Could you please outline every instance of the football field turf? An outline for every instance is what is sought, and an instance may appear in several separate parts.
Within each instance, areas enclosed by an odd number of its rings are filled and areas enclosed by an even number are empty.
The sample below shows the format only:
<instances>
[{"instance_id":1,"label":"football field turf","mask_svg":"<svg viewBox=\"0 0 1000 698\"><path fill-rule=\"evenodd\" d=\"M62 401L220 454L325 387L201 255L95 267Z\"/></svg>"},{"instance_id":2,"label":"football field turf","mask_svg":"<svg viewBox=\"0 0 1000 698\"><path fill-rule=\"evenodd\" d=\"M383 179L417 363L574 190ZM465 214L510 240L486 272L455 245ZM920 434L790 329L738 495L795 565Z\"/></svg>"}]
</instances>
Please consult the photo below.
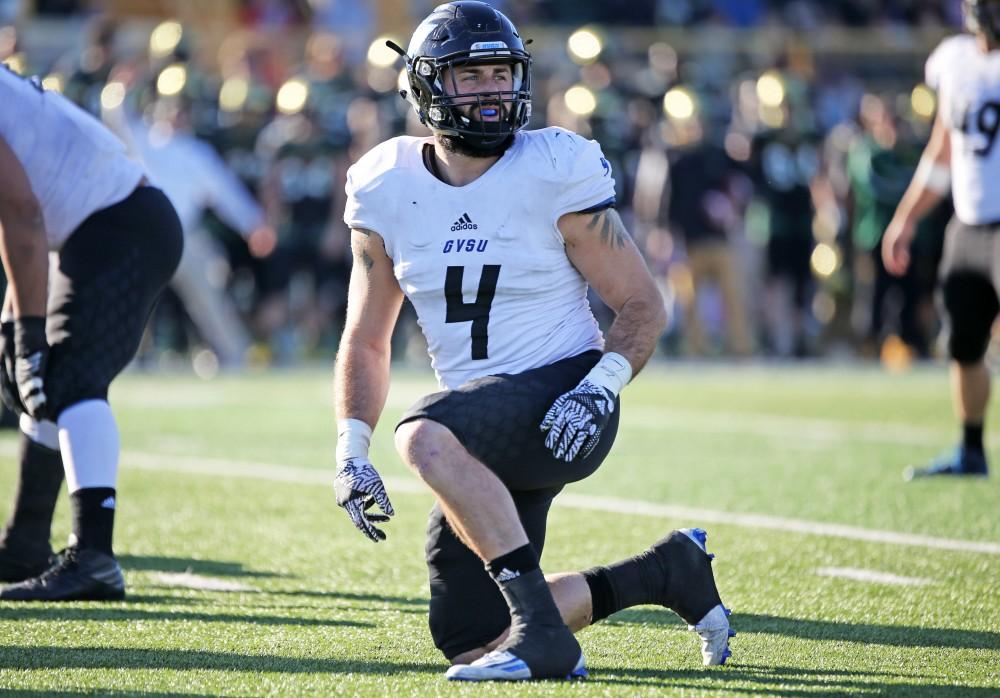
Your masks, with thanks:
<instances>
[{"instance_id":1,"label":"football field turf","mask_svg":"<svg viewBox=\"0 0 1000 698\"><path fill-rule=\"evenodd\" d=\"M894 377L869 367L679 366L649 368L624 392L622 426L613 453L594 477L568 488L552 511L543 567L546 571L575 570L629 556L677 526L704 526L723 600L733 609L733 658L722 668L702 669L695 636L671 613L651 606L625 611L579 635L592 676L581 683L548 682L517 688L516 695L811 695L1000 695L1000 450L993 448L994 477L988 480L902 482L902 467L932 457L956 440L944 367L932 366ZM316 370L200 381L190 376L127 374L113 387L112 400L120 419L123 452L115 542L130 592L125 602L16 605L0 602L0 691L34 695L391 695L512 694L509 685L449 685L442 676L446 667L427 633L423 527L432 498L403 468L392 447L393 420L418 396L435 388L428 373L396 372L388 405L373 441L372 460L385 477L397 515L387 526L388 541L375 546L354 529L334 502L332 488L334 435L328 371ZM0 515L6 517L15 478L15 434L0 435ZM59 505L53 537L64 540L69 528L65 495ZM996 408L986 438L1000 445Z\"/></svg>"}]
</instances>

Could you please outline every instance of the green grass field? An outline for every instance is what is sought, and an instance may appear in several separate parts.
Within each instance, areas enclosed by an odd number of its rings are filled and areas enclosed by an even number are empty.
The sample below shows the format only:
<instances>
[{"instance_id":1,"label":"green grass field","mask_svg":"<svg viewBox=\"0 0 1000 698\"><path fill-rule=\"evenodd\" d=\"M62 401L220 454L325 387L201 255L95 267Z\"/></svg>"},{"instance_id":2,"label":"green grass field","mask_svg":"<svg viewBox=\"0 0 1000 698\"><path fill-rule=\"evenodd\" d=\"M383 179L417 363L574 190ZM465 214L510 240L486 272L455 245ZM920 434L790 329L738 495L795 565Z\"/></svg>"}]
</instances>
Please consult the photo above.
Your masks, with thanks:
<instances>
[{"instance_id":1,"label":"green grass field","mask_svg":"<svg viewBox=\"0 0 1000 698\"><path fill-rule=\"evenodd\" d=\"M648 368L624 394L622 427L613 453L594 477L571 487L553 511L543 565L547 571L579 569L631 555L676 526L706 527L722 597L734 611L733 657L725 668L702 669L695 637L671 613L651 607L626 611L580 634L592 676L584 682L518 686L517 695L697 694L1000 696L1000 478L970 482L901 482L902 467L931 457L955 440L944 368L931 366L897 377L864 367L725 367L685 365ZM391 428L400 411L435 384L427 373L398 373L373 445L372 459L386 478L396 511L387 542L375 546L359 534L332 501L333 437L329 373L318 370L200 381L194 377L130 374L120 378L111 395L121 424L123 452L115 544L130 588L126 602L20 605L0 602L0 691L32 695L430 695L511 694L509 685L449 685L427 629L422 533L431 498L405 471L392 448ZM6 516L13 488L15 435L0 435L0 515ZM64 541L69 526L65 499L60 502L53 536ZM873 581L839 576L844 569L887 575ZM996 445L1000 417L986 431Z\"/></svg>"}]
</instances>

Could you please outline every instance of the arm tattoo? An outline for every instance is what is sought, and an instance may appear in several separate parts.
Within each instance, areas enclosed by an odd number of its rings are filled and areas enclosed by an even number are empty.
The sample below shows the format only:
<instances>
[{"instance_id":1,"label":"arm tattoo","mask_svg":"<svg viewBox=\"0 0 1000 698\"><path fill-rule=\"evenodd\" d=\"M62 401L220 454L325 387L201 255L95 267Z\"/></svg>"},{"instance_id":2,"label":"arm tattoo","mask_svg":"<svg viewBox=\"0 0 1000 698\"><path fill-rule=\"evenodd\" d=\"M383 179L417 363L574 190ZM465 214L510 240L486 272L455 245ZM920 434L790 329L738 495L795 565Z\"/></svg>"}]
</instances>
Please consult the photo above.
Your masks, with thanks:
<instances>
[{"instance_id":1,"label":"arm tattoo","mask_svg":"<svg viewBox=\"0 0 1000 698\"><path fill-rule=\"evenodd\" d=\"M374 264L374 261L367 251L366 246L368 241L366 240L354 240L352 245L354 253L355 261L359 261L363 263L366 272L370 272Z\"/></svg>"},{"instance_id":2,"label":"arm tattoo","mask_svg":"<svg viewBox=\"0 0 1000 698\"><path fill-rule=\"evenodd\" d=\"M598 232L603 243L613 248L623 248L627 245L628 234L618 214L614 209L605 209L593 214L591 219L587 226L589 230Z\"/></svg>"}]
</instances>

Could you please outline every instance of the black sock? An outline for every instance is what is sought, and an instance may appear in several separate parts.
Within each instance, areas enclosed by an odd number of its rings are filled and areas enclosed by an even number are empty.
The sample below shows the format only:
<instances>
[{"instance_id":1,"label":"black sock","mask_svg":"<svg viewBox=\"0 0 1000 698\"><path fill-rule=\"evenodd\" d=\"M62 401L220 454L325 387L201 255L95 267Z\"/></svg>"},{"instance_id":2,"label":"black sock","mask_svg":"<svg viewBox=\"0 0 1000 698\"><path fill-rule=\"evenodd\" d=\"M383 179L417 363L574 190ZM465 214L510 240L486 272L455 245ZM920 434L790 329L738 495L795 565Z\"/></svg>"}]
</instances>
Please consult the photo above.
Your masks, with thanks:
<instances>
[{"instance_id":1,"label":"black sock","mask_svg":"<svg viewBox=\"0 0 1000 698\"><path fill-rule=\"evenodd\" d=\"M99 487L80 489L70 495L73 523L73 533L76 539L76 545L80 548L96 549L112 555L112 537L114 522L116 489L112 488Z\"/></svg>"},{"instance_id":2,"label":"black sock","mask_svg":"<svg viewBox=\"0 0 1000 698\"><path fill-rule=\"evenodd\" d=\"M666 574L660 562L652 552L648 550L640 554L607 566L594 567L582 573L590 589L592 600L592 618L590 622L595 623L621 610L639 605L658 603L659 598L666 583Z\"/></svg>"},{"instance_id":3,"label":"black sock","mask_svg":"<svg viewBox=\"0 0 1000 698\"><path fill-rule=\"evenodd\" d=\"M487 569L497 584L508 605L511 615L511 632L508 640L515 640L525 625L541 626L563 626L562 619L543 574L539 566L537 554L529 543L487 563Z\"/></svg>"},{"instance_id":4,"label":"black sock","mask_svg":"<svg viewBox=\"0 0 1000 698\"><path fill-rule=\"evenodd\" d=\"M984 451L983 438L983 424L963 423L963 446L968 450L975 451L981 453Z\"/></svg>"},{"instance_id":5,"label":"black sock","mask_svg":"<svg viewBox=\"0 0 1000 698\"><path fill-rule=\"evenodd\" d=\"M592 594L592 624L618 611L638 605L653 604L664 606L672 610L690 625L695 625L715 606L721 604L711 565L711 557L683 531L675 530L648 550L631 558L607 566L593 568L583 573Z\"/></svg>"},{"instance_id":6,"label":"black sock","mask_svg":"<svg viewBox=\"0 0 1000 698\"><path fill-rule=\"evenodd\" d=\"M52 518L64 477L64 471L60 453L38 444L22 434L19 446L19 480L12 510L2 536L3 544L46 558L51 552L50 542Z\"/></svg>"},{"instance_id":7,"label":"black sock","mask_svg":"<svg viewBox=\"0 0 1000 698\"><path fill-rule=\"evenodd\" d=\"M486 566L493 579L499 583L539 568L538 557L529 543L488 562Z\"/></svg>"}]
</instances>

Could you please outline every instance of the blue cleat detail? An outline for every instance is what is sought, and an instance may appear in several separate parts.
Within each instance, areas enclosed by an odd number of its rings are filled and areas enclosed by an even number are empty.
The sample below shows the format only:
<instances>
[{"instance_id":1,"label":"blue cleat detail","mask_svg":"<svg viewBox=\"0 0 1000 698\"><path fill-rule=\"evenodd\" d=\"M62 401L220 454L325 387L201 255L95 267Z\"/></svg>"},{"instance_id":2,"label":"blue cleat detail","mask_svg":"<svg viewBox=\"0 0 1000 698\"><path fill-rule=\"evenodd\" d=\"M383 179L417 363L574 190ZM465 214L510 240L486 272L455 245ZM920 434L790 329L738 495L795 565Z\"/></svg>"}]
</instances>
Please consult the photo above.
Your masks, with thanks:
<instances>
[{"instance_id":1,"label":"blue cleat detail","mask_svg":"<svg viewBox=\"0 0 1000 698\"><path fill-rule=\"evenodd\" d=\"M904 470L903 478L907 481L926 477L947 476L963 476L984 477L988 476L988 463L984 453L967 449L960 445L954 449L938 457L928 465L923 467L911 467Z\"/></svg>"},{"instance_id":2,"label":"blue cleat detail","mask_svg":"<svg viewBox=\"0 0 1000 698\"><path fill-rule=\"evenodd\" d=\"M707 533L704 529L698 528L687 528L679 530L694 542L707 554L706 546L707 538Z\"/></svg>"},{"instance_id":3,"label":"blue cleat detail","mask_svg":"<svg viewBox=\"0 0 1000 698\"><path fill-rule=\"evenodd\" d=\"M531 670L523 660L506 651L492 651L468 665L461 664L450 667L445 674L448 680L463 681L525 681L534 679ZM566 677L567 681L588 676L582 652L576 664Z\"/></svg>"}]
</instances>

